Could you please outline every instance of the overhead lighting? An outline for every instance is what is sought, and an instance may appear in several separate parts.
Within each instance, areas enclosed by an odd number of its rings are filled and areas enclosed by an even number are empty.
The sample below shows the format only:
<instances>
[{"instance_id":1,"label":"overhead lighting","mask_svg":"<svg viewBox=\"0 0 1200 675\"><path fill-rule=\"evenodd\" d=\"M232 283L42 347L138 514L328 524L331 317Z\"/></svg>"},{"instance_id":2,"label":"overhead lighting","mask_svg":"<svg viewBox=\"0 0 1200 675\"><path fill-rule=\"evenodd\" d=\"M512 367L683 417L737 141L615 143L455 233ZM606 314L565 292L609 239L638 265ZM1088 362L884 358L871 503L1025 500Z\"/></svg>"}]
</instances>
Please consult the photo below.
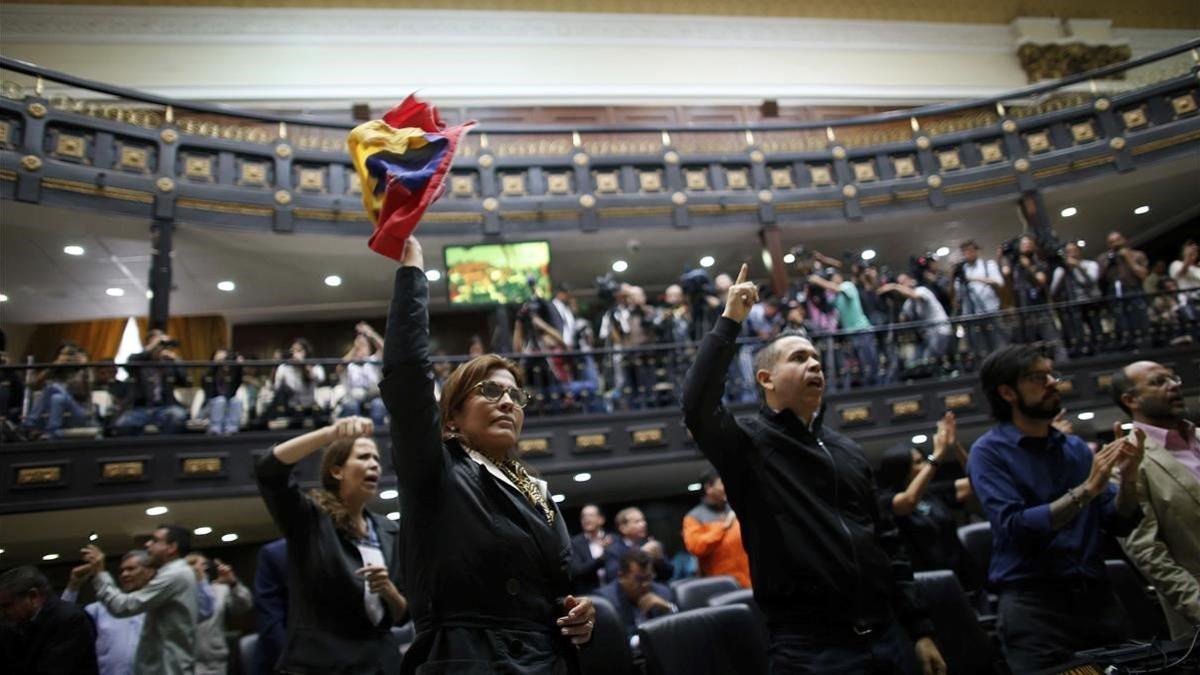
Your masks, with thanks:
<instances>
[{"instance_id":1,"label":"overhead lighting","mask_svg":"<svg viewBox=\"0 0 1200 675\"><path fill-rule=\"evenodd\" d=\"M398 491L394 489L387 489L389 490L384 490L379 493L379 497L382 499L389 500L394 499L398 497Z\"/></svg>"},{"instance_id":2,"label":"overhead lighting","mask_svg":"<svg viewBox=\"0 0 1200 675\"><path fill-rule=\"evenodd\" d=\"M706 268L713 266L715 263L715 258L712 256L703 256L699 261L700 266Z\"/></svg>"},{"instance_id":3,"label":"overhead lighting","mask_svg":"<svg viewBox=\"0 0 1200 675\"><path fill-rule=\"evenodd\" d=\"M1077 418L1082 421L1086 421L1094 419L1096 413L1089 411L1085 412L1082 412L1077 415Z\"/></svg>"},{"instance_id":4,"label":"overhead lighting","mask_svg":"<svg viewBox=\"0 0 1200 675\"><path fill-rule=\"evenodd\" d=\"M690 483L687 487L688 492L699 492L702 488L702 484L698 482L693 482L695 483Z\"/></svg>"},{"instance_id":5,"label":"overhead lighting","mask_svg":"<svg viewBox=\"0 0 1200 675\"><path fill-rule=\"evenodd\" d=\"M935 252L936 257L944 257L950 254L950 248L946 246L941 246Z\"/></svg>"},{"instance_id":6,"label":"overhead lighting","mask_svg":"<svg viewBox=\"0 0 1200 675\"><path fill-rule=\"evenodd\" d=\"M148 289L145 294L147 299L153 299L154 295L153 291Z\"/></svg>"},{"instance_id":7,"label":"overhead lighting","mask_svg":"<svg viewBox=\"0 0 1200 675\"><path fill-rule=\"evenodd\" d=\"M1078 208L1071 206L1073 207L1066 207L1060 211L1060 215L1064 218L1068 218L1073 216L1078 213Z\"/></svg>"},{"instance_id":8,"label":"overhead lighting","mask_svg":"<svg viewBox=\"0 0 1200 675\"><path fill-rule=\"evenodd\" d=\"M441 279L442 275L440 271L436 269L431 269L426 271L425 275L426 275L428 281L433 282L439 281Z\"/></svg>"},{"instance_id":9,"label":"overhead lighting","mask_svg":"<svg viewBox=\"0 0 1200 675\"><path fill-rule=\"evenodd\" d=\"M1076 241L1076 243L1078 247L1083 248L1086 246L1086 241L1082 239Z\"/></svg>"},{"instance_id":10,"label":"overhead lighting","mask_svg":"<svg viewBox=\"0 0 1200 675\"><path fill-rule=\"evenodd\" d=\"M1 548L0 549L0 555L3 555L1 554L5 553L5 549Z\"/></svg>"},{"instance_id":11,"label":"overhead lighting","mask_svg":"<svg viewBox=\"0 0 1200 675\"><path fill-rule=\"evenodd\" d=\"M862 252L861 257L863 260L868 261L873 260L877 255L875 250L871 249L867 249Z\"/></svg>"},{"instance_id":12,"label":"overhead lighting","mask_svg":"<svg viewBox=\"0 0 1200 675\"><path fill-rule=\"evenodd\" d=\"M63 252L68 255L75 256L81 256L85 254L85 250L82 246L74 245L68 245L63 248Z\"/></svg>"},{"instance_id":13,"label":"overhead lighting","mask_svg":"<svg viewBox=\"0 0 1200 675\"><path fill-rule=\"evenodd\" d=\"M1150 211L1150 207L1147 205L1142 205L1134 209L1134 215L1142 215L1147 213Z\"/></svg>"},{"instance_id":14,"label":"overhead lighting","mask_svg":"<svg viewBox=\"0 0 1200 675\"><path fill-rule=\"evenodd\" d=\"M212 533L213 529L214 528L206 526L202 526L194 529L193 534L198 536L202 536L207 535Z\"/></svg>"},{"instance_id":15,"label":"overhead lighting","mask_svg":"<svg viewBox=\"0 0 1200 675\"><path fill-rule=\"evenodd\" d=\"M145 511L146 515L151 516L159 516L168 513L169 510L168 507L159 505L161 506L148 507Z\"/></svg>"},{"instance_id":16,"label":"overhead lighting","mask_svg":"<svg viewBox=\"0 0 1200 675\"><path fill-rule=\"evenodd\" d=\"M218 282L217 287L220 291L231 292L235 290L236 286L235 282L228 280Z\"/></svg>"},{"instance_id":17,"label":"overhead lighting","mask_svg":"<svg viewBox=\"0 0 1200 675\"><path fill-rule=\"evenodd\" d=\"M235 533L228 533L221 536L221 541L227 543L236 541L239 539L239 535Z\"/></svg>"},{"instance_id":18,"label":"overhead lighting","mask_svg":"<svg viewBox=\"0 0 1200 675\"><path fill-rule=\"evenodd\" d=\"M121 297L125 295L125 290L121 288L117 287L106 288L106 295L113 297Z\"/></svg>"},{"instance_id":19,"label":"overhead lighting","mask_svg":"<svg viewBox=\"0 0 1200 675\"><path fill-rule=\"evenodd\" d=\"M10 299L7 295L0 293L0 302L6 302Z\"/></svg>"},{"instance_id":20,"label":"overhead lighting","mask_svg":"<svg viewBox=\"0 0 1200 675\"><path fill-rule=\"evenodd\" d=\"M628 268L628 263L623 260L617 260L612 263L611 267L613 271L620 273L626 271Z\"/></svg>"},{"instance_id":21,"label":"overhead lighting","mask_svg":"<svg viewBox=\"0 0 1200 675\"><path fill-rule=\"evenodd\" d=\"M1123 423L1120 428L1123 430L1127 431L1132 429L1134 424L1130 423Z\"/></svg>"},{"instance_id":22,"label":"overhead lighting","mask_svg":"<svg viewBox=\"0 0 1200 675\"><path fill-rule=\"evenodd\" d=\"M330 275L324 278L324 282L327 286L334 287L340 286L342 283L342 278L337 275Z\"/></svg>"},{"instance_id":23,"label":"overhead lighting","mask_svg":"<svg viewBox=\"0 0 1200 675\"><path fill-rule=\"evenodd\" d=\"M97 533L93 532L88 537L89 542L94 542L98 540L99 539L99 535Z\"/></svg>"},{"instance_id":24,"label":"overhead lighting","mask_svg":"<svg viewBox=\"0 0 1200 675\"><path fill-rule=\"evenodd\" d=\"M783 256L783 262L787 264L791 264L795 262L796 258L794 254L788 253Z\"/></svg>"},{"instance_id":25,"label":"overhead lighting","mask_svg":"<svg viewBox=\"0 0 1200 675\"><path fill-rule=\"evenodd\" d=\"M586 472L582 472L584 473L579 473L574 476L574 482L586 482L592 478L591 474Z\"/></svg>"},{"instance_id":26,"label":"overhead lighting","mask_svg":"<svg viewBox=\"0 0 1200 675\"><path fill-rule=\"evenodd\" d=\"M59 559L60 555L56 553L52 553L41 556L43 561L53 561Z\"/></svg>"},{"instance_id":27,"label":"overhead lighting","mask_svg":"<svg viewBox=\"0 0 1200 675\"><path fill-rule=\"evenodd\" d=\"M566 498L565 494L554 494L551 499L556 503L560 503L564 502Z\"/></svg>"},{"instance_id":28,"label":"overhead lighting","mask_svg":"<svg viewBox=\"0 0 1200 675\"><path fill-rule=\"evenodd\" d=\"M400 511L393 511L386 514L386 518L393 521L396 521L400 519Z\"/></svg>"},{"instance_id":29,"label":"overhead lighting","mask_svg":"<svg viewBox=\"0 0 1200 675\"><path fill-rule=\"evenodd\" d=\"M923 434L916 434L911 439L912 444L920 444L925 443L928 439L927 435Z\"/></svg>"}]
</instances>

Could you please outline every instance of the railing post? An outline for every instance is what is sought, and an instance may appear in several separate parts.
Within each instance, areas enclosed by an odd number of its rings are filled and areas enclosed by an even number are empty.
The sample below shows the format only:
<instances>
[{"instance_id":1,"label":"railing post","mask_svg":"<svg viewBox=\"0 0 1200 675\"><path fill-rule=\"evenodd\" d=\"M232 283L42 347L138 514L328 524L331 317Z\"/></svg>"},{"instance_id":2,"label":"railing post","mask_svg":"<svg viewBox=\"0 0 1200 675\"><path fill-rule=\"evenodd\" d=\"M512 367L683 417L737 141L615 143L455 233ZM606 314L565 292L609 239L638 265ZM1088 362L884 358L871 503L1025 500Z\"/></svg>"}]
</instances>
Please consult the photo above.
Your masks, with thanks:
<instances>
[{"instance_id":1,"label":"railing post","mask_svg":"<svg viewBox=\"0 0 1200 675\"><path fill-rule=\"evenodd\" d=\"M172 283L172 239L174 223L170 218L155 218L151 225L151 265L149 279L149 287L151 294L149 305L149 328L166 330L169 317L170 292Z\"/></svg>"},{"instance_id":2,"label":"railing post","mask_svg":"<svg viewBox=\"0 0 1200 675\"><path fill-rule=\"evenodd\" d=\"M771 267L771 276L772 290L777 297L783 297L788 289L787 265L783 260L784 253L781 238L780 229L775 225L767 225L760 230L760 237L769 254L772 262Z\"/></svg>"}]
</instances>

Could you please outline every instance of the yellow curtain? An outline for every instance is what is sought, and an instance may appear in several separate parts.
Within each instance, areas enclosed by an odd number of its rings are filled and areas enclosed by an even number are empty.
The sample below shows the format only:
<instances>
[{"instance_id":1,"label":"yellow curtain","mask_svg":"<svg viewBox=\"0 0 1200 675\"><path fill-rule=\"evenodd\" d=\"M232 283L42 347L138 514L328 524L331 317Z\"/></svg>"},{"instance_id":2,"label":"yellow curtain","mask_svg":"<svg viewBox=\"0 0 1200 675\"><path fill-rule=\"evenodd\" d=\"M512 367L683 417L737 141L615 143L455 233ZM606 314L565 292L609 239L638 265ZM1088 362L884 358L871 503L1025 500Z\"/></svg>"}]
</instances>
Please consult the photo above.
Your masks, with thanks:
<instances>
[{"instance_id":1,"label":"yellow curtain","mask_svg":"<svg viewBox=\"0 0 1200 675\"><path fill-rule=\"evenodd\" d=\"M107 319L82 322L43 324L36 327L30 338L26 352L32 354L37 362L49 362L53 360L62 342L69 340L75 342L88 352L90 359L95 360L111 359L116 355L127 319Z\"/></svg>"},{"instance_id":2,"label":"yellow curtain","mask_svg":"<svg viewBox=\"0 0 1200 675\"><path fill-rule=\"evenodd\" d=\"M180 355L184 360L193 361L208 360L217 348L229 348L230 335L228 326L223 316L188 316L186 317L170 317L166 333L180 341ZM140 316L137 320L140 335L144 338L148 329L148 319Z\"/></svg>"}]
</instances>

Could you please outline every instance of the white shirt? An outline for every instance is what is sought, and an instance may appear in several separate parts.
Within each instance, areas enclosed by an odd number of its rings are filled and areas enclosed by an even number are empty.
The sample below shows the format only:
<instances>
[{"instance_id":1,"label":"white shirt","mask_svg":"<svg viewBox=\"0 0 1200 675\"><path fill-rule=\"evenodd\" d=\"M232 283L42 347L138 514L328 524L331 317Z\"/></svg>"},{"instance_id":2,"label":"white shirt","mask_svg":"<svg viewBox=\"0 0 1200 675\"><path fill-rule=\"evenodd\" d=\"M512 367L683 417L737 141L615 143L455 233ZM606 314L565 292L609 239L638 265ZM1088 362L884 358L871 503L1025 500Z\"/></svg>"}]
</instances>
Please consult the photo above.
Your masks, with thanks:
<instances>
[{"instance_id":1,"label":"white shirt","mask_svg":"<svg viewBox=\"0 0 1200 675\"><path fill-rule=\"evenodd\" d=\"M347 390L358 389L370 390L377 387L382 378L380 368L378 355L373 355L364 363L351 363L347 364L343 373L343 383Z\"/></svg>"},{"instance_id":2,"label":"white shirt","mask_svg":"<svg viewBox=\"0 0 1200 675\"><path fill-rule=\"evenodd\" d=\"M562 336L565 344L568 350L574 350L576 342L575 317L572 311L568 305L560 300L556 298L552 300L552 305L558 313L562 319Z\"/></svg>"},{"instance_id":3,"label":"white shirt","mask_svg":"<svg viewBox=\"0 0 1200 675\"><path fill-rule=\"evenodd\" d=\"M1185 272L1183 268L1183 260L1178 260L1171 263L1169 267L1169 277L1175 280L1180 291L1194 291L1200 289L1200 266L1194 265L1189 266Z\"/></svg>"},{"instance_id":4,"label":"white shirt","mask_svg":"<svg viewBox=\"0 0 1200 675\"><path fill-rule=\"evenodd\" d=\"M958 292L963 299L961 303L963 314L977 314L990 313L1000 310L1000 300L995 287L985 282L972 280L965 284L958 282ZM1002 286L1004 282L998 266L994 260L986 260L978 257L974 263L963 262L963 272L966 277L972 279L986 278Z\"/></svg>"},{"instance_id":5,"label":"white shirt","mask_svg":"<svg viewBox=\"0 0 1200 675\"><path fill-rule=\"evenodd\" d=\"M520 489L499 468L491 459L479 452L464 445L462 446L470 458L479 464L483 465L488 472L520 493ZM530 477L539 488L544 497L550 499L547 482L531 475Z\"/></svg>"},{"instance_id":6,"label":"white shirt","mask_svg":"<svg viewBox=\"0 0 1200 675\"><path fill-rule=\"evenodd\" d=\"M913 289L919 297L906 300L902 308L901 312L916 321L927 322L938 322L927 326L923 330L933 330L942 334L951 334L951 329L946 312L931 290L923 286L918 286Z\"/></svg>"}]
</instances>

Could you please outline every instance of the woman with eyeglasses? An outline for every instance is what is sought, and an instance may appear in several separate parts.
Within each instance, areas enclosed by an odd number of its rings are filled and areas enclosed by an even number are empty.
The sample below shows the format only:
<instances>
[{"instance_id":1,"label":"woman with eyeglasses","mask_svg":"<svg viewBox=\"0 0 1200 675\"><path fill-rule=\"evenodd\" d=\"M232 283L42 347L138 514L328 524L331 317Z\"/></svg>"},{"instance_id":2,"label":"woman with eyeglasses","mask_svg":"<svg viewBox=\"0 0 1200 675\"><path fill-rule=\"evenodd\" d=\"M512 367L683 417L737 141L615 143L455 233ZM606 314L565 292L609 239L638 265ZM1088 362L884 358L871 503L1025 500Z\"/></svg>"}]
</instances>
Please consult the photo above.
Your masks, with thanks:
<instances>
[{"instance_id":1,"label":"woman with eyeglasses","mask_svg":"<svg viewBox=\"0 0 1200 675\"><path fill-rule=\"evenodd\" d=\"M381 395L391 415L392 455L400 486L402 576L417 634L404 659L402 673L578 673L576 646L590 641L596 613L589 599L570 596L569 532L545 482L531 475L516 457L528 394L522 387L522 372L513 362L492 354L478 355L452 372L443 386L440 402L434 396L435 377L429 355L428 289L419 242L409 237L396 278L386 331Z\"/></svg>"}]
</instances>

